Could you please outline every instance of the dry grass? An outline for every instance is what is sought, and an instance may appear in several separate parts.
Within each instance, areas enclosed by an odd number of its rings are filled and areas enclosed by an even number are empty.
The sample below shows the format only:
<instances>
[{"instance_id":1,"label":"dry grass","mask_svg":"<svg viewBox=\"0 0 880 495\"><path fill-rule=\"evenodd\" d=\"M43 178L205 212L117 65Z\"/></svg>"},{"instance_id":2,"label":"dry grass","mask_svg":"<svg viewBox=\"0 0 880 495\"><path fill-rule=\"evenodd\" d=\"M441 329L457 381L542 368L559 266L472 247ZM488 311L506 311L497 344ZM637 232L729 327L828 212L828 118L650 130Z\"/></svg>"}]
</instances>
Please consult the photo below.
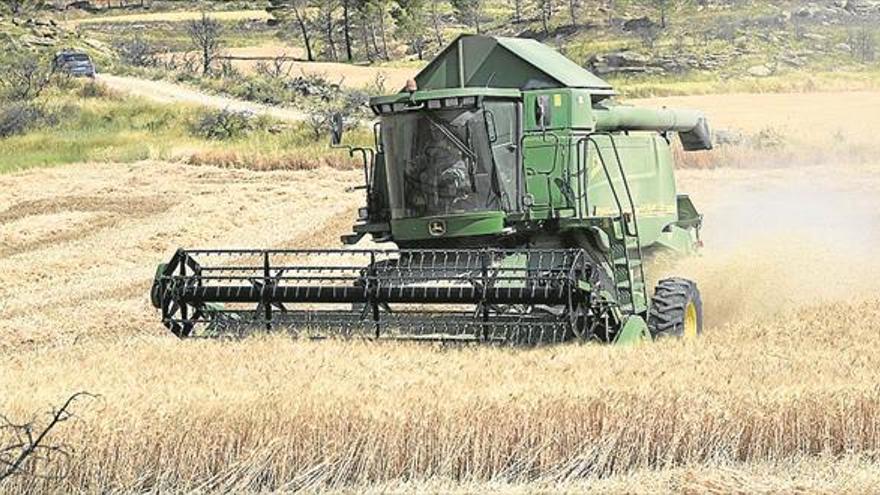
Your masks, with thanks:
<instances>
[{"instance_id":1,"label":"dry grass","mask_svg":"<svg viewBox=\"0 0 880 495\"><path fill-rule=\"evenodd\" d=\"M880 126L880 91L839 91L824 93L746 94L684 96L627 100L631 104L640 106L700 109L705 112L713 129L740 137L744 142L717 146L714 151L685 153L678 148L674 149L676 162L682 168L714 168L718 167L755 168L814 165L833 163L869 163L875 161L880 142L874 130Z\"/></svg>"},{"instance_id":2,"label":"dry grass","mask_svg":"<svg viewBox=\"0 0 880 495\"><path fill-rule=\"evenodd\" d=\"M76 451L72 459L42 467L42 474L64 476L60 479L15 478L4 490L38 492L172 491L229 492L281 490L499 492L761 493L874 492L880 477L880 298L875 294L880 265L872 251L880 240L880 170L875 162L775 168L680 170L680 190L689 193L706 217L705 253L682 263L655 264L652 278L675 272L698 280L705 301L706 335L693 345L670 341L625 348L579 345L524 349L294 341L284 337L255 338L240 342L178 342L163 331L146 295L154 266L179 246L332 246L349 225L362 196L342 191L359 180L360 172L328 169L268 172L144 163L127 166L77 166L0 176L0 231L5 234L0 261L0 410L23 419L82 389L102 396L77 408L79 418L56 433Z\"/></svg>"},{"instance_id":3,"label":"dry grass","mask_svg":"<svg viewBox=\"0 0 880 495\"><path fill-rule=\"evenodd\" d=\"M527 350L329 342L307 343L277 337L235 342L180 342L163 334L145 298L152 264L178 244L325 245L347 225L356 196L340 203L322 194L328 170L269 173L197 168L174 171L178 181L166 181L173 167L146 164L109 172L77 168L40 171L3 178L4 185L20 192L28 181L40 180L45 198L62 198L70 187L103 192L111 184L126 184L109 197L137 197L164 185L163 204L139 217L132 199L126 208L68 200L66 209L99 210L120 215L114 228L39 246L0 262L7 299L3 321L15 349L0 365L0 409L21 417L46 407L74 389L101 394L99 401L79 406L79 421L58 432L77 452L71 463L54 463L43 474L65 474L61 482L16 480L9 490L89 491L189 490L210 491L394 488L444 491L451 486L517 491L530 488L624 490L705 490L748 485L788 490L801 485L778 478L763 486L760 466L845 457L869 474L880 445L880 301L869 292L880 272L875 262L847 265L861 251L855 237L859 226L876 232L876 222L837 226L836 237L853 244L814 240L808 233L822 222L802 203L803 222L780 212L789 230L773 228L774 216L765 216L766 229L748 228L749 218L771 207L761 194L787 194L786 201L808 202L808 193L792 193L786 185L833 181L826 195L831 216L844 212L833 196L880 190L876 169L790 168L767 172L724 170L683 172L681 181L707 215L707 253L672 270L699 279L706 302L708 334L694 346L672 341L627 348L575 345ZM809 485L816 489L853 486L830 470ZM52 208L12 198L10 211L46 215ZM278 233L276 218L297 218ZM731 202L741 207L740 217L729 212ZM324 209L336 202L340 216ZM184 221L195 216L212 222Z\"/></svg>"},{"instance_id":4,"label":"dry grass","mask_svg":"<svg viewBox=\"0 0 880 495\"><path fill-rule=\"evenodd\" d=\"M803 145L823 146L833 143L846 146L863 145L880 146L875 130L880 126L880 91L839 91L823 93L752 94L739 93L720 95L702 95L628 100L628 103L653 107L688 108L700 109L706 113L713 128L742 131L748 134L754 134L766 129L771 129L785 136L794 144Z\"/></svg>"},{"instance_id":5,"label":"dry grass","mask_svg":"<svg viewBox=\"0 0 880 495\"><path fill-rule=\"evenodd\" d=\"M578 346L521 351L474 348L452 349L343 343L301 343L282 338L255 339L244 343L178 342L165 338L147 338L38 352L15 357L4 365L4 387L16 386L7 408L18 414L54 400L72 388L101 393L104 399L81 410L80 423L65 430L64 438L77 449L77 462L55 465L45 473L68 475L56 489L67 490L267 490L347 486L438 479L460 482L559 483L692 465L726 466L734 463L771 462L810 456L874 455L880 445L880 391L876 386L880 356L876 342L880 314L876 301L801 309L783 317L717 327L696 347L673 342L624 349ZM863 342L840 352L841 342Z\"/></svg>"},{"instance_id":6,"label":"dry grass","mask_svg":"<svg viewBox=\"0 0 880 495\"><path fill-rule=\"evenodd\" d=\"M339 170L352 170L361 168L362 164L358 161L338 153L311 156L303 151L282 153L249 153L232 150L208 150L195 151L186 158L186 163L193 165L203 165L227 168L237 168L261 171L278 170L314 170L327 167Z\"/></svg>"}]
</instances>

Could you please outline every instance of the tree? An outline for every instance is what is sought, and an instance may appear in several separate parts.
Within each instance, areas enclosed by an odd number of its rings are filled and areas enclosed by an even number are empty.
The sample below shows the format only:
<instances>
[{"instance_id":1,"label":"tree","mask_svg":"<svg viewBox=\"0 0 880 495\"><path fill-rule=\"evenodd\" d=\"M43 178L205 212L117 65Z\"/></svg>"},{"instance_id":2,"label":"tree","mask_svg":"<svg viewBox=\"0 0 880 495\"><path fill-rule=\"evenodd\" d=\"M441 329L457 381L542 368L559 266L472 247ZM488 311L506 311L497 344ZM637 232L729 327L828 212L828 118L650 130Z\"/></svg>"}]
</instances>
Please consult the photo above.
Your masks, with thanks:
<instances>
[{"instance_id":1,"label":"tree","mask_svg":"<svg viewBox=\"0 0 880 495\"><path fill-rule=\"evenodd\" d=\"M874 33L865 26L859 29L848 33L847 43L850 47L851 54L857 60L862 63L869 63L875 61L877 57L877 40Z\"/></svg>"},{"instance_id":2,"label":"tree","mask_svg":"<svg viewBox=\"0 0 880 495\"><path fill-rule=\"evenodd\" d=\"M350 11L352 0L342 0L343 16L343 30L346 53L346 57L349 62L353 61L352 45L351 32Z\"/></svg>"},{"instance_id":3,"label":"tree","mask_svg":"<svg viewBox=\"0 0 880 495\"><path fill-rule=\"evenodd\" d=\"M320 13L321 32L323 33L324 40L324 50L325 58L338 62L338 56L336 48L336 43L334 38L335 26L335 12L339 5L336 1L330 0L314 0L312 7Z\"/></svg>"},{"instance_id":4,"label":"tree","mask_svg":"<svg viewBox=\"0 0 880 495\"><path fill-rule=\"evenodd\" d=\"M517 24L522 22L523 18L523 6L524 0L512 0L513 6L513 16L512 21Z\"/></svg>"},{"instance_id":5,"label":"tree","mask_svg":"<svg viewBox=\"0 0 880 495\"><path fill-rule=\"evenodd\" d=\"M667 26L667 22L668 18L672 13L685 6L691 0L649 0L649 5L657 11L660 22L660 28L664 30Z\"/></svg>"},{"instance_id":6,"label":"tree","mask_svg":"<svg viewBox=\"0 0 880 495\"><path fill-rule=\"evenodd\" d=\"M429 0L430 8L430 14L432 27L434 32L434 36L438 45L438 49L443 47L444 43L443 34L443 21L441 15L441 5L446 2L439 0Z\"/></svg>"},{"instance_id":7,"label":"tree","mask_svg":"<svg viewBox=\"0 0 880 495\"><path fill-rule=\"evenodd\" d=\"M413 52L417 54L419 60L423 60L426 42L424 33L427 29L426 20L426 3L431 0L398 0L398 4L399 8L394 12L394 16L397 22L398 30L406 40Z\"/></svg>"},{"instance_id":8,"label":"tree","mask_svg":"<svg viewBox=\"0 0 880 495\"><path fill-rule=\"evenodd\" d=\"M356 21L361 39L361 45L364 51L364 58L371 63L374 61L374 54L378 55L378 46L376 44L371 20L369 0L353 0ZM374 42L371 50L371 40Z\"/></svg>"},{"instance_id":9,"label":"tree","mask_svg":"<svg viewBox=\"0 0 880 495\"><path fill-rule=\"evenodd\" d=\"M538 4L542 25L545 35L549 35L549 24L552 19L554 12L554 4L553 0L538 0Z\"/></svg>"},{"instance_id":10,"label":"tree","mask_svg":"<svg viewBox=\"0 0 880 495\"><path fill-rule=\"evenodd\" d=\"M386 18L390 12L390 0L355 0L355 9L359 22L366 59L372 62L375 56L389 60L387 24L390 20Z\"/></svg>"},{"instance_id":11,"label":"tree","mask_svg":"<svg viewBox=\"0 0 880 495\"><path fill-rule=\"evenodd\" d=\"M569 12L572 26L577 26L578 24L577 14L577 10L579 6L579 0L569 0L568 4L569 8Z\"/></svg>"},{"instance_id":12,"label":"tree","mask_svg":"<svg viewBox=\"0 0 880 495\"><path fill-rule=\"evenodd\" d=\"M653 51L662 31L661 27L653 23L639 27L635 32L642 42L645 47Z\"/></svg>"},{"instance_id":13,"label":"tree","mask_svg":"<svg viewBox=\"0 0 880 495\"><path fill-rule=\"evenodd\" d=\"M292 19L299 29L306 53L306 57L309 62L315 60L312 48L312 42L309 30L309 25L312 21L309 17L308 6L307 0L270 0L270 4L265 10L272 15L277 22L283 25L288 24Z\"/></svg>"},{"instance_id":14,"label":"tree","mask_svg":"<svg viewBox=\"0 0 880 495\"><path fill-rule=\"evenodd\" d=\"M187 32L192 44L199 53L203 75L209 75L212 69L212 65L219 55L219 51L221 44L221 40L222 26L220 22L207 16L206 12L202 12L201 18L187 22Z\"/></svg>"},{"instance_id":15,"label":"tree","mask_svg":"<svg viewBox=\"0 0 880 495\"><path fill-rule=\"evenodd\" d=\"M389 0L372 0L371 2L379 31L380 37L382 44L382 52L385 60L390 60L387 39L387 30L386 25L387 21L386 17L388 13Z\"/></svg>"},{"instance_id":16,"label":"tree","mask_svg":"<svg viewBox=\"0 0 880 495\"><path fill-rule=\"evenodd\" d=\"M30 101L37 97L43 92L50 82L51 72L50 64L40 57L23 50L5 50L7 54L3 70L0 70L0 96L13 101Z\"/></svg>"},{"instance_id":17,"label":"tree","mask_svg":"<svg viewBox=\"0 0 880 495\"><path fill-rule=\"evenodd\" d=\"M458 21L473 28L477 34L482 34L481 24L482 18L484 14L485 0L451 0L452 7Z\"/></svg>"}]
</instances>

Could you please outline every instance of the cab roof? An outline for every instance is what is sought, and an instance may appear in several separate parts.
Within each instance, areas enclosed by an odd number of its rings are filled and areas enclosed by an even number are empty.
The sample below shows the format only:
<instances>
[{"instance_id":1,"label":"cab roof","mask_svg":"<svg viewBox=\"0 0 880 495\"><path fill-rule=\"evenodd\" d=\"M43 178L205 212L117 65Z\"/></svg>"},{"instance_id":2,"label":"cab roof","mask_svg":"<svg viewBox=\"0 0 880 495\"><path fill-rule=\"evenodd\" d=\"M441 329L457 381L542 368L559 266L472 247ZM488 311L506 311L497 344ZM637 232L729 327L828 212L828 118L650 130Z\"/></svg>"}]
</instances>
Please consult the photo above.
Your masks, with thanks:
<instances>
[{"instance_id":1,"label":"cab roof","mask_svg":"<svg viewBox=\"0 0 880 495\"><path fill-rule=\"evenodd\" d=\"M564 88L577 88L588 89L596 95L613 95L612 86L550 47L532 39L475 35L464 34L458 37L421 71L415 77L419 90L433 90L474 87L489 88L506 88L522 90Z\"/></svg>"}]
</instances>

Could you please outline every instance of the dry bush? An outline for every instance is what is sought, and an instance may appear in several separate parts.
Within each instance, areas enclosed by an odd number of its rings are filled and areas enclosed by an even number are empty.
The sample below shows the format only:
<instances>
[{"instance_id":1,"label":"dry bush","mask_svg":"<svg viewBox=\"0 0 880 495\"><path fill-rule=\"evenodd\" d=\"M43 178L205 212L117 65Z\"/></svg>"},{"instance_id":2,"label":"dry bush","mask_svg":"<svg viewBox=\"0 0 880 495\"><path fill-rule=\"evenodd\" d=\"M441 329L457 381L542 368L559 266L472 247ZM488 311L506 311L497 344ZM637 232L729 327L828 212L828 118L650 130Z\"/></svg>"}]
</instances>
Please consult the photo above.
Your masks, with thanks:
<instances>
[{"instance_id":1,"label":"dry bush","mask_svg":"<svg viewBox=\"0 0 880 495\"><path fill-rule=\"evenodd\" d=\"M111 88L103 83L90 80L80 85L76 92L79 97L84 98L97 98L117 101L121 101L126 97L119 91Z\"/></svg>"},{"instance_id":2,"label":"dry bush","mask_svg":"<svg viewBox=\"0 0 880 495\"><path fill-rule=\"evenodd\" d=\"M4 59L4 66L0 73L0 98L6 99L10 101L30 101L41 95L50 84L52 76L51 65L44 54L33 53L4 46L2 49L7 52Z\"/></svg>"},{"instance_id":3,"label":"dry bush","mask_svg":"<svg viewBox=\"0 0 880 495\"><path fill-rule=\"evenodd\" d=\"M0 109L0 138L4 138L25 133L42 125L46 122L47 114L43 107L34 103L25 101L27 102L13 102L5 104Z\"/></svg>"}]
</instances>

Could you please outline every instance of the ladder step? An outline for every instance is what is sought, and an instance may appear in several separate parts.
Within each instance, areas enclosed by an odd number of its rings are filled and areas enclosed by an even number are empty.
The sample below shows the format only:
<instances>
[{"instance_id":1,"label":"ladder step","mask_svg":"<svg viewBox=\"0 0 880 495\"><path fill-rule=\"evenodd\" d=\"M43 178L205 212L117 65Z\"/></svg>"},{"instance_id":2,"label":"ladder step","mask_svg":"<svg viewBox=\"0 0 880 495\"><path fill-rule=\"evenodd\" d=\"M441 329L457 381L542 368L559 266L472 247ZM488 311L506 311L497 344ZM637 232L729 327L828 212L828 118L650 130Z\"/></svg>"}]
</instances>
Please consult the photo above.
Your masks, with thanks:
<instances>
[{"instance_id":1,"label":"ladder step","mask_svg":"<svg viewBox=\"0 0 880 495\"><path fill-rule=\"evenodd\" d=\"M629 261L625 258L615 258L612 263L616 266L625 266L638 267L642 265L642 261L637 259L630 259Z\"/></svg>"},{"instance_id":2,"label":"ladder step","mask_svg":"<svg viewBox=\"0 0 880 495\"><path fill-rule=\"evenodd\" d=\"M633 284L628 281L622 281L615 284L619 289L636 290L641 290L644 286L644 284L640 282L636 282Z\"/></svg>"}]
</instances>

